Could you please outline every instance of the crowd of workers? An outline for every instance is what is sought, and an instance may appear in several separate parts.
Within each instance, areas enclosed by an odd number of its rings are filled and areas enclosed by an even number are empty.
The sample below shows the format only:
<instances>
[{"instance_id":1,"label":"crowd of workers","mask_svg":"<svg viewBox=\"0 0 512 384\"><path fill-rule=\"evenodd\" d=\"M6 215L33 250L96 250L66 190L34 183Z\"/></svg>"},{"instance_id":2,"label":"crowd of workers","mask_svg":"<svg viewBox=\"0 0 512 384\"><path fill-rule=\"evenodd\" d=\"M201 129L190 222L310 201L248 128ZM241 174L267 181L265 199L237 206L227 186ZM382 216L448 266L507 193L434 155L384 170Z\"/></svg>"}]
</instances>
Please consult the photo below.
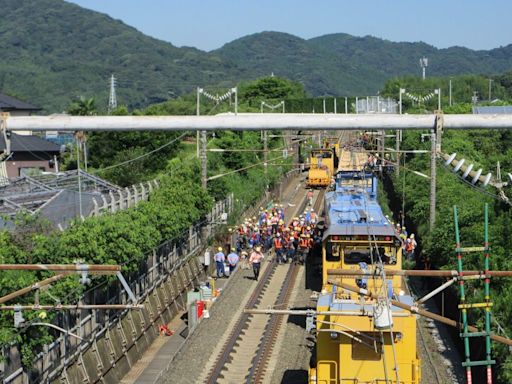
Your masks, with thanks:
<instances>
[{"instance_id":1,"label":"crowd of workers","mask_svg":"<svg viewBox=\"0 0 512 384\"><path fill-rule=\"evenodd\" d=\"M225 266L226 261L231 273L240 262L242 269L248 269L252 266L255 280L258 280L261 263L265 256L274 257L277 264L284 264L289 262L303 264L313 246L321 243L321 232L316 226L319 217L312 207L306 208L303 214L292 218L286 226L284 207L280 204L276 204L268 209L261 208L258 216L246 219L243 223L234 229L229 229L230 238L234 240L234 247L227 243L227 257L224 252L224 247L219 247L214 255L217 277L227 277Z\"/></svg>"}]
</instances>

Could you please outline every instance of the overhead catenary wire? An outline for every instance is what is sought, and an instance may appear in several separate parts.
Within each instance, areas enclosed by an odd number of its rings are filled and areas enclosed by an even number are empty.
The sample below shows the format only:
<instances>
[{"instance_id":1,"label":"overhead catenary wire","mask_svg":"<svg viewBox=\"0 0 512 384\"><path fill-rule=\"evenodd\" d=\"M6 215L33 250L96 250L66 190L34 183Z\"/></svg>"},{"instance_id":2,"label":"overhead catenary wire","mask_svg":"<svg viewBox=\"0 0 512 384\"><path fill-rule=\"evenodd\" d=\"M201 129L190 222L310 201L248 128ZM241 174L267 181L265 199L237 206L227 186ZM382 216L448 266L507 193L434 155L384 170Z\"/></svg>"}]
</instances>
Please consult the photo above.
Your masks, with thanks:
<instances>
[{"instance_id":1,"label":"overhead catenary wire","mask_svg":"<svg viewBox=\"0 0 512 384\"><path fill-rule=\"evenodd\" d=\"M229 171L218 175L212 176L208 178L208 181L212 180L235 173L243 171L260 165L263 165L268 162L262 161L264 162L259 162L245 167L234 170ZM283 156L278 156L278 157L271 159L268 160L270 161L274 161L285 157ZM285 165L287 164L283 164L281 165Z\"/></svg>"}]
</instances>

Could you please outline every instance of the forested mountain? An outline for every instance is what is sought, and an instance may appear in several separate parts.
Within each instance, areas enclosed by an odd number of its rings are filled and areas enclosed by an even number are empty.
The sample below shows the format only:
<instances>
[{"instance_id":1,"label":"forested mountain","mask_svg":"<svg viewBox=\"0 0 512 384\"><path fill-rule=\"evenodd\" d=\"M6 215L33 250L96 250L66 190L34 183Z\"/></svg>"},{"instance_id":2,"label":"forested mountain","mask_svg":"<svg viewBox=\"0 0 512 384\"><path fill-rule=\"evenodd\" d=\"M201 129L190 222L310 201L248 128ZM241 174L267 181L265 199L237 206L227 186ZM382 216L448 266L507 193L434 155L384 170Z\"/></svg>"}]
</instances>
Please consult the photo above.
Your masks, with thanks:
<instances>
[{"instance_id":1,"label":"forested mountain","mask_svg":"<svg viewBox=\"0 0 512 384\"><path fill-rule=\"evenodd\" d=\"M238 39L215 51L219 56L228 58L240 68L244 74L257 75L274 73L303 82L307 90L314 95L359 95L376 94L390 77L409 75L420 75L419 59L424 56L430 60L426 73L430 76L439 76L469 74L497 74L512 69L512 45L487 51L476 51L461 47L453 47L446 49L438 49L425 43L393 42L369 36L357 37L346 34L332 34L306 40L290 35L276 32L263 32Z\"/></svg>"},{"instance_id":2,"label":"forested mountain","mask_svg":"<svg viewBox=\"0 0 512 384\"><path fill-rule=\"evenodd\" d=\"M169 43L149 37L122 22L100 13L88 10L61 0L0 0L3 12L0 22L0 47L2 54L0 65L0 90L41 106L48 112L61 112L79 95L95 98L99 106L106 106L108 97L108 79L113 72L118 78L118 101L131 107L141 107L192 91L198 86L232 86L242 80L252 79L272 73L302 82L311 95L359 95L376 94L390 77L420 73L418 61L423 55L429 58L428 75L497 74L512 69L512 45L487 51L475 51L460 47L441 49L422 43L393 42L373 37L356 37L346 34L331 34L307 40L288 34L275 32L264 32L240 38L210 53L189 47L176 47Z\"/></svg>"},{"instance_id":3,"label":"forested mountain","mask_svg":"<svg viewBox=\"0 0 512 384\"><path fill-rule=\"evenodd\" d=\"M135 29L105 15L59 0L0 0L3 15L0 19L0 49L2 56L0 63L0 89L44 107L47 112L59 112L66 108L72 99L80 95L96 98L98 105L107 105L109 81L112 72L119 79L118 96L120 102L135 107L163 101L174 95L189 91L198 84L218 84L236 74L236 69L232 68L219 57L193 48L178 48L169 43L146 36Z\"/></svg>"}]
</instances>

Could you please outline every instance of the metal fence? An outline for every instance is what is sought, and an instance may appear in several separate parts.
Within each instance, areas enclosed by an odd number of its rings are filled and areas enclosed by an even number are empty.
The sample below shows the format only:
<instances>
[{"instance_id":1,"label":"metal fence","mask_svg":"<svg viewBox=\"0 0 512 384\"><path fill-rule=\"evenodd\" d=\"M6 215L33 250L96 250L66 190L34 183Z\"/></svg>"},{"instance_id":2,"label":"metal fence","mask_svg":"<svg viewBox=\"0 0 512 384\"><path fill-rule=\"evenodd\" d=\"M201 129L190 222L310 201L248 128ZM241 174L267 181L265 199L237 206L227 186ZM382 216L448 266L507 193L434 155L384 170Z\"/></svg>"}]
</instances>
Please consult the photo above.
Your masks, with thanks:
<instances>
[{"instance_id":1,"label":"metal fence","mask_svg":"<svg viewBox=\"0 0 512 384\"><path fill-rule=\"evenodd\" d=\"M69 365L77 359L81 359L84 352L101 336L111 328L117 326L127 311L101 310L82 310L74 312L59 312L56 321L57 325L83 338L81 341L66 334L60 335L54 342L45 346L43 352L38 355L31 372L26 372L21 368L19 348L16 344L3 349L4 362L0 366L4 374L3 383L10 383L45 382L52 379L65 367ZM233 195L231 194L226 200L217 202L204 221L192 226L178 238L164 242L148 254L145 261L141 262L137 271L127 276L127 281L139 302L143 302L170 274L179 268L191 256L199 252L216 226L225 218L224 213L230 213L233 209ZM85 292L80 300L80 304L104 303L128 303L128 295L122 288L121 283L116 282L105 282Z\"/></svg>"},{"instance_id":2,"label":"metal fence","mask_svg":"<svg viewBox=\"0 0 512 384\"><path fill-rule=\"evenodd\" d=\"M356 101L356 113L365 113L388 114L396 114L397 112L398 104L396 100L389 98L385 98L377 96L370 96L363 98L358 98Z\"/></svg>"}]
</instances>

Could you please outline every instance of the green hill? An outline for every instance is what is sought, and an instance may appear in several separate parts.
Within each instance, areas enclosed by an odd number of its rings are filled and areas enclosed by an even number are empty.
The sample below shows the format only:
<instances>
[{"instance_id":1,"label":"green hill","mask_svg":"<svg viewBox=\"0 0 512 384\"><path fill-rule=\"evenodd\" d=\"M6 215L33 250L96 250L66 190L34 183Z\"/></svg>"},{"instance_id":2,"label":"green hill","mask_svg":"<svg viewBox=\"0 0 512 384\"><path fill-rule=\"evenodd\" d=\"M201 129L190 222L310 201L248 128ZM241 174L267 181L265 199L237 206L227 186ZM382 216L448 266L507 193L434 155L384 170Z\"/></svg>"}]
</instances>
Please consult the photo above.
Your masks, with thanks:
<instances>
[{"instance_id":1,"label":"green hill","mask_svg":"<svg viewBox=\"0 0 512 384\"><path fill-rule=\"evenodd\" d=\"M422 43L393 42L369 36L357 37L346 34L331 34L307 40L288 34L276 32L262 32L237 39L212 52L205 52L191 47L176 47L169 43L149 37L118 20L61 0L0 0L4 12L0 21L0 49L3 55L0 64L0 91L13 95L40 106L48 113L59 112L66 109L72 99L78 96L95 97L97 105L106 109L110 74L114 73L118 80L118 101L132 108L142 107L193 91L198 86L232 86L241 80L248 80L272 73L302 82L311 95L361 95L376 94L390 77L421 74L418 61L421 56L429 57L428 75L497 74L512 69L512 45L487 51L475 51L460 47L441 49Z\"/></svg>"},{"instance_id":2,"label":"green hill","mask_svg":"<svg viewBox=\"0 0 512 384\"><path fill-rule=\"evenodd\" d=\"M147 36L120 21L60 0L0 0L3 12L0 24L0 49L2 56L0 63L0 87L4 92L13 94L44 107L47 112L56 112L66 108L71 99L80 95L95 96L99 105L107 105L109 80L112 73L119 79L118 96L120 102L135 107L166 100L172 95L190 91L198 85L219 83L237 72L217 56L200 51L194 48L178 48L170 44Z\"/></svg>"}]
</instances>

